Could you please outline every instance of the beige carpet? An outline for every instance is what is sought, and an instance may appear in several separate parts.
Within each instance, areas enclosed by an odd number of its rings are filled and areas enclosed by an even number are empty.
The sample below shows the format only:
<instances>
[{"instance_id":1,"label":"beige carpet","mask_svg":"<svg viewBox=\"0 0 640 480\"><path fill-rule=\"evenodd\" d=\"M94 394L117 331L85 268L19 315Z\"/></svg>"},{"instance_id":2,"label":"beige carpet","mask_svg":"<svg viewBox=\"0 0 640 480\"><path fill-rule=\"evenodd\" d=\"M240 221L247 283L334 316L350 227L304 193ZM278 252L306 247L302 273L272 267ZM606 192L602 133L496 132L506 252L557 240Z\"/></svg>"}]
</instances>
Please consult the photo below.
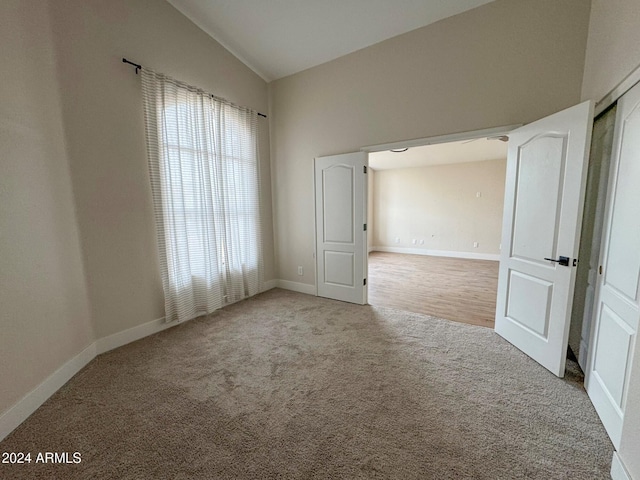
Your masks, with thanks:
<instances>
[{"instance_id":1,"label":"beige carpet","mask_svg":"<svg viewBox=\"0 0 640 480\"><path fill-rule=\"evenodd\" d=\"M326 478L453 479L607 479L613 449L575 373L559 380L488 329L382 308L357 306L280 290L274 290L101 356L93 361L0 444L0 452L81 452L83 462L73 465L0 465L1 479L213 479L217 478L288 479Z\"/></svg>"}]
</instances>

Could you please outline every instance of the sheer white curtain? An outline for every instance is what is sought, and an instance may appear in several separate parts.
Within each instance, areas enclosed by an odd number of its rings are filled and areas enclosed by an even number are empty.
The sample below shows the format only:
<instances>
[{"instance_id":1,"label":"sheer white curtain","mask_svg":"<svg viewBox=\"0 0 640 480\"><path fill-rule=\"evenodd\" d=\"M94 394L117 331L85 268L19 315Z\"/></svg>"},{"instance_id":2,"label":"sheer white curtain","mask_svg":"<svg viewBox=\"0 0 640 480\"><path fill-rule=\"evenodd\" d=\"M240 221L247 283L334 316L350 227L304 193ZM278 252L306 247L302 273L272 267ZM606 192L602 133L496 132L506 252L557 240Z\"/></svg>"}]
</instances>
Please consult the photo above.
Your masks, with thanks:
<instances>
[{"instance_id":1,"label":"sheer white curtain","mask_svg":"<svg viewBox=\"0 0 640 480\"><path fill-rule=\"evenodd\" d=\"M257 112L237 106L161 74L143 68L141 74L146 127L148 158L157 232L167 320L187 320L255 294L262 290L262 251L260 222L257 133Z\"/></svg>"}]
</instances>

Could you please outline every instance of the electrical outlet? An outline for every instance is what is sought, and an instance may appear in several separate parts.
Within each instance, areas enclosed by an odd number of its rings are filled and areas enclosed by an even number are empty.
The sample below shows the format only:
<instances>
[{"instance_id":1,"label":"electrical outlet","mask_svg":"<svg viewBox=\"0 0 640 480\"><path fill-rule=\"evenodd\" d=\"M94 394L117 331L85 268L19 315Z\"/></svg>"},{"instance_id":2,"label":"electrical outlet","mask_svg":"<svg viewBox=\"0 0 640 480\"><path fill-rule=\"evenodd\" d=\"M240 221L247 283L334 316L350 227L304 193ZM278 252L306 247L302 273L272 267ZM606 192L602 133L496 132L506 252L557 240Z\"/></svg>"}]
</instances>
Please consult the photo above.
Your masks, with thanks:
<instances>
[{"instance_id":1,"label":"electrical outlet","mask_svg":"<svg viewBox=\"0 0 640 480\"><path fill-rule=\"evenodd\" d=\"M420 245L424 245L425 242L424 239L420 239L419 242Z\"/></svg>"},{"instance_id":2,"label":"electrical outlet","mask_svg":"<svg viewBox=\"0 0 640 480\"><path fill-rule=\"evenodd\" d=\"M481 192L478 191L476 194L477 199L478 198L481 198L482 195Z\"/></svg>"},{"instance_id":3,"label":"electrical outlet","mask_svg":"<svg viewBox=\"0 0 640 480\"><path fill-rule=\"evenodd\" d=\"M298 275L301 276L304 274L304 271L302 266L298 266Z\"/></svg>"},{"instance_id":4,"label":"electrical outlet","mask_svg":"<svg viewBox=\"0 0 640 480\"><path fill-rule=\"evenodd\" d=\"M396 244L400 243L400 239L399 237L395 237L395 242Z\"/></svg>"},{"instance_id":5,"label":"electrical outlet","mask_svg":"<svg viewBox=\"0 0 640 480\"><path fill-rule=\"evenodd\" d=\"M412 244L415 245L417 244L417 239L412 239Z\"/></svg>"},{"instance_id":6,"label":"electrical outlet","mask_svg":"<svg viewBox=\"0 0 640 480\"><path fill-rule=\"evenodd\" d=\"M479 246L478 242L474 242L473 246L474 248L478 248L478 244Z\"/></svg>"}]
</instances>

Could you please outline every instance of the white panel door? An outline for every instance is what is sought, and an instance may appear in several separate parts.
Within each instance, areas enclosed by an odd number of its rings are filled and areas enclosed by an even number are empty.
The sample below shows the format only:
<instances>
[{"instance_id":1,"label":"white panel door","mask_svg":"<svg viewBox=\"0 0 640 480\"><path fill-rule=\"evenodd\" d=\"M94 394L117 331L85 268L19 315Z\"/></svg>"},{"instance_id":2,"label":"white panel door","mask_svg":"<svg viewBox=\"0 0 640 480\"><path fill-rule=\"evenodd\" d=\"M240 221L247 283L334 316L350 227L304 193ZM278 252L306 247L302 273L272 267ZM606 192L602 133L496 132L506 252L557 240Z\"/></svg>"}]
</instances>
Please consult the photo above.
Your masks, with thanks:
<instances>
[{"instance_id":1,"label":"white panel door","mask_svg":"<svg viewBox=\"0 0 640 480\"><path fill-rule=\"evenodd\" d=\"M593 119L593 102L585 102L510 132L509 139L502 241L496 315L495 331L560 378L564 375L580 233L589 148Z\"/></svg>"},{"instance_id":2,"label":"white panel door","mask_svg":"<svg viewBox=\"0 0 640 480\"><path fill-rule=\"evenodd\" d=\"M315 158L316 261L317 287L319 296L360 304L366 304L366 195L367 182L365 170L367 159L365 151L339 155Z\"/></svg>"},{"instance_id":3,"label":"white panel door","mask_svg":"<svg viewBox=\"0 0 640 480\"><path fill-rule=\"evenodd\" d=\"M615 447L619 448L627 389L640 315L639 285L640 281L640 86L636 86L618 100L605 220L594 311L595 321L591 334L589 358L585 382L587 391Z\"/></svg>"}]
</instances>

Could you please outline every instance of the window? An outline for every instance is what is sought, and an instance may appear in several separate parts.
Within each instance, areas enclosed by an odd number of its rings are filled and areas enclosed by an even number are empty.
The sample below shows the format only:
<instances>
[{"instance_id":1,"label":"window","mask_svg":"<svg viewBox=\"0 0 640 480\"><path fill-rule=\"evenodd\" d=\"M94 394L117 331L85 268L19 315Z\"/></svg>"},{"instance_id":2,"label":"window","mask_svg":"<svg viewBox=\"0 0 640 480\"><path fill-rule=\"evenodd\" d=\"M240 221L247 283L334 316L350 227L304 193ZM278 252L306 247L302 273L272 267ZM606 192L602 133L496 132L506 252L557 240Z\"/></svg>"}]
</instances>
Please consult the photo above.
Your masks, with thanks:
<instances>
[{"instance_id":1,"label":"window","mask_svg":"<svg viewBox=\"0 0 640 480\"><path fill-rule=\"evenodd\" d=\"M260 222L257 141L257 113L248 109L236 106L159 74L143 69L143 85L149 161L167 312L168 319L186 320L254 294L261 290L262 260Z\"/></svg>"}]
</instances>

